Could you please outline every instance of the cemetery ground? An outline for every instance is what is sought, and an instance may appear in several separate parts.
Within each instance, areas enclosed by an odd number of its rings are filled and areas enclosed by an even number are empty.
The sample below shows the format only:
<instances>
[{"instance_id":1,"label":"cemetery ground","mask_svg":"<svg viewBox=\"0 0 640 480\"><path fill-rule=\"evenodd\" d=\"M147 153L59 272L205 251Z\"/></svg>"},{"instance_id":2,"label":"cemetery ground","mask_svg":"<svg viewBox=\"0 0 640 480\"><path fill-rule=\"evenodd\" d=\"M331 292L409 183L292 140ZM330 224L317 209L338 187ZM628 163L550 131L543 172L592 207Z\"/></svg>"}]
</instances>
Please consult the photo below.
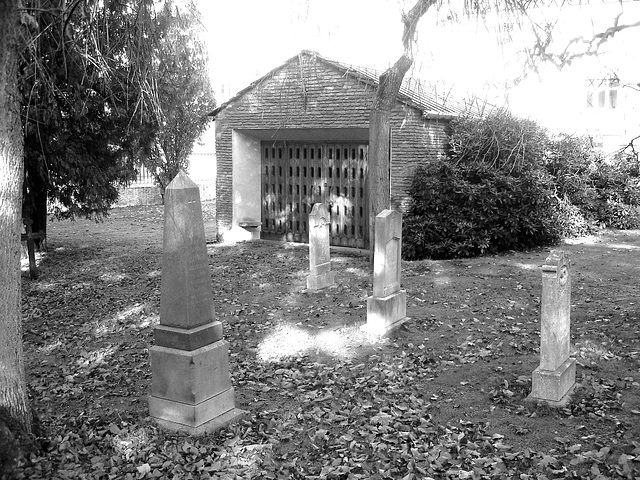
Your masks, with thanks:
<instances>
[{"instance_id":1,"label":"cemetery ground","mask_svg":"<svg viewBox=\"0 0 640 480\"><path fill-rule=\"evenodd\" d=\"M577 359L576 390L568 406L558 409L524 403L531 387L531 373L539 364L541 268L550 249L458 260L402 262L409 321L386 338L366 337L357 328L366 321L366 299L372 292L372 270L365 255L332 250L332 268L336 273L336 286L315 293L305 292L309 265L307 246L258 242L208 246L215 309L230 345L230 369L238 407L249 412L242 421L210 435L195 438L161 431L148 417L147 399L152 381L147 349L153 344L153 327L159 320L162 238L162 207L117 208L103 224L84 220L48 224L48 251L39 259L40 277L33 282L23 270L23 308L25 359L32 401L47 437L42 453L20 465L16 478L94 479L191 478L246 479L250 478L323 479L640 478L640 299L636 282L640 275L640 231L612 231L559 246L569 254L572 267L571 355Z\"/></svg>"}]
</instances>

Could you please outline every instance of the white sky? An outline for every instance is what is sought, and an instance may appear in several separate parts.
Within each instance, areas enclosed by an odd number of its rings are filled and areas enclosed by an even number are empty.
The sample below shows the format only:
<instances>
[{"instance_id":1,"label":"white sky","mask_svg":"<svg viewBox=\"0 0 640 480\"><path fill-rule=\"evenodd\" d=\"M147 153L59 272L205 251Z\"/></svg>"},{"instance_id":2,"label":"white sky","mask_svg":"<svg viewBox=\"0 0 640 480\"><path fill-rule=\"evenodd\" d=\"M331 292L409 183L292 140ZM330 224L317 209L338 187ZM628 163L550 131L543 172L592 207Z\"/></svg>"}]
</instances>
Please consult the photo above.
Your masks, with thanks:
<instances>
[{"instance_id":1,"label":"white sky","mask_svg":"<svg viewBox=\"0 0 640 480\"><path fill-rule=\"evenodd\" d=\"M396 60L402 52L401 37L402 32L401 11L410 7L416 0L198 0L198 6L203 15L208 37L212 81L220 102L304 49L313 50L328 58L345 63L384 69ZM522 63L518 61L513 49L522 48L523 39L516 41L504 51L498 46L494 33L489 33L474 21L444 25L438 21L438 11L430 11L419 23L415 67L409 75L430 80L462 92L486 93L522 74ZM606 14L599 10L593 15L582 7L568 7L560 17L558 31L570 37L578 32L588 34L611 22L612 14L621 7L614 2L607 5ZM625 61L634 74L640 76L640 59L637 33L631 42L623 31L610 45L608 58L629 58ZM640 20L640 3L624 1L626 21ZM540 101L526 102L515 99L522 114L535 116L536 107L540 108ZM584 77L584 69L572 68L574 73L564 72L561 76L571 82ZM558 81L558 75L550 68L549 78ZM220 85L227 87L231 91L220 94ZM534 90L541 86L528 82ZM558 18L555 12L551 18Z\"/></svg>"},{"instance_id":2,"label":"white sky","mask_svg":"<svg viewBox=\"0 0 640 480\"><path fill-rule=\"evenodd\" d=\"M205 18L205 25L209 30L209 51L214 83L238 83L241 88L304 49L318 51L321 55L341 62L376 67L389 65L401 52L400 38L402 30L398 0L218 0L200 0L199 6Z\"/></svg>"}]
</instances>

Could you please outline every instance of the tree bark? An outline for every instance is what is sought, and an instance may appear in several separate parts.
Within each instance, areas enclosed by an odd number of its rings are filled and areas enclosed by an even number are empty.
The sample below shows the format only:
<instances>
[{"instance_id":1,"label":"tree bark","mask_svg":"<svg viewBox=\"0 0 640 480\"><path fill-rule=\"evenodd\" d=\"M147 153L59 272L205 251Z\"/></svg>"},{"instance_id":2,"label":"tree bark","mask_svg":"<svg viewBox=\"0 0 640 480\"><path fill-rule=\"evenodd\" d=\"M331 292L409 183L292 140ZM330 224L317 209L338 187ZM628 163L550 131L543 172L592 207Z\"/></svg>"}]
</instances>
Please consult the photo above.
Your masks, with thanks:
<instances>
[{"instance_id":1,"label":"tree bark","mask_svg":"<svg viewBox=\"0 0 640 480\"><path fill-rule=\"evenodd\" d=\"M373 261L373 255L375 244L375 218L381 211L390 208L390 159L391 130L390 125L391 113L405 75L413 63L412 47L415 40L415 34L418 22L427 10L436 3L435 0L418 0L409 12L403 15L404 28L402 40L404 48L404 53L393 66L383 73L380 77L370 116L369 133L368 167L369 209L369 240L370 260Z\"/></svg>"},{"instance_id":2,"label":"tree bark","mask_svg":"<svg viewBox=\"0 0 640 480\"><path fill-rule=\"evenodd\" d=\"M23 137L19 112L20 107L17 84L17 48L19 23L18 0L1 0L0 5L0 409L8 418L10 424L18 426L22 433L30 433L32 428L32 417L27 395L22 338L20 294L21 283L20 264L21 204L22 198L23 162Z\"/></svg>"},{"instance_id":3,"label":"tree bark","mask_svg":"<svg viewBox=\"0 0 640 480\"><path fill-rule=\"evenodd\" d=\"M393 66L380 76L376 95L370 116L369 133L368 166L369 198L369 240L370 258L372 262L375 243L375 218L381 211L390 208L390 177L391 129L390 125L391 113L403 80L404 76L412 64L412 60L404 54Z\"/></svg>"}]
</instances>

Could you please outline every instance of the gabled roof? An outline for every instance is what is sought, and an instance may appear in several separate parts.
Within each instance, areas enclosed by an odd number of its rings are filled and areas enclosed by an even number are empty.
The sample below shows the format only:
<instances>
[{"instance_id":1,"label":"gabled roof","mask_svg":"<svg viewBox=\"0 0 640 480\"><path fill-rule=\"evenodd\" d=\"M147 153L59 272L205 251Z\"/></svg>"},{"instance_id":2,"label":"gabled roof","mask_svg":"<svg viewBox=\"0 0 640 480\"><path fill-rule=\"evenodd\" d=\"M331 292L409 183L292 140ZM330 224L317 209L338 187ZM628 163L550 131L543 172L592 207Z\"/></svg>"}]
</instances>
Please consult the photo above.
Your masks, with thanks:
<instances>
[{"instance_id":1,"label":"gabled roof","mask_svg":"<svg viewBox=\"0 0 640 480\"><path fill-rule=\"evenodd\" d=\"M422 81L405 76L398 95L398 100L407 105L422 111L424 117L441 117L448 118L462 115L471 112L479 113L480 108L474 103L461 101L448 94L440 96L434 89ZM299 54L293 57L250 84L228 100L220 105L207 115L214 117L221 111L244 95L244 94L258 86L264 81L272 77L280 70L297 61L303 56L314 58L341 72L373 87L377 87L379 78L382 72L374 69L360 67L339 62L328 59L313 51L303 50Z\"/></svg>"}]
</instances>

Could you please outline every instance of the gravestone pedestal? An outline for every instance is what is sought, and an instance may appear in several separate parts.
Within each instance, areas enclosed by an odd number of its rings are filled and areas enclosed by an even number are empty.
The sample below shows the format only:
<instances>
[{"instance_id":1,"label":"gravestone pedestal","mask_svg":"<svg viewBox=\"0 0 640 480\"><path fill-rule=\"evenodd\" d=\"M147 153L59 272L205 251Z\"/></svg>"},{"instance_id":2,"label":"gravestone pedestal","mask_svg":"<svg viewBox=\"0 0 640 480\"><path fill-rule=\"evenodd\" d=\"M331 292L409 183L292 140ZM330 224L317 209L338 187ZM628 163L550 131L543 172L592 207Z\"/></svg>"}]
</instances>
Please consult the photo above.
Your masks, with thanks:
<instances>
[{"instance_id":1,"label":"gravestone pedestal","mask_svg":"<svg viewBox=\"0 0 640 480\"><path fill-rule=\"evenodd\" d=\"M318 275L313 275L311 274L307 276L307 289L314 291L320 290L335 285L335 272L331 271L326 272L326 273Z\"/></svg>"},{"instance_id":2,"label":"gravestone pedestal","mask_svg":"<svg viewBox=\"0 0 640 480\"><path fill-rule=\"evenodd\" d=\"M392 210L385 210L376 216L374 262L373 295L367 299L367 323L361 327L362 331L382 335L403 324L406 320L406 291L400 289L401 279L401 252L402 216L399 212Z\"/></svg>"},{"instance_id":3,"label":"gravestone pedestal","mask_svg":"<svg viewBox=\"0 0 640 480\"><path fill-rule=\"evenodd\" d=\"M372 333L379 334L383 334L405 323L407 319L406 314L406 291L400 291L386 297L376 297L372 296L367 299L367 323L362 326L362 330Z\"/></svg>"},{"instance_id":4,"label":"gravestone pedestal","mask_svg":"<svg viewBox=\"0 0 640 480\"><path fill-rule=\"evenodd\" d=\"M150 348L152 383L149 405L150 416L162 427L195 435L213 431L239 419L246 412L235 408L234 393L229 374L228 350L229 344L223 340L222 324L215 320L209 266L198 186L189 179L184 172L180 172L168 186L165 195L165 202L160 324L155 329L155 346Z\"/></svg>"},{"instance_id":5,"label":"gravestone pedestal","mask_svg":"<svg viewBox=\"0 0 640 480\"><path fill-rule=\"evenodd\" d=\"M542 402L552 406L562 406L567 403L575 385L576 361L569 357L570 349L570 298L571 290L570 263L562 251L553 250L545 262L542 274L541 329L540 364L532 374L532 391L526 400L534 402Z\"/></svg>"},{"instance_id":6,"label":"gravestone pedestal","mask_svg":"<svg viewBox=\"0 0 640 480\"><path fill-rule=\"evenodd\" d=\"M331 271L330 256L330 249L329 226L330 220L328 211L325 205L320 203L315 203L309 216L309 250L310 272L307 278L307 289L314 291L319 290L335 284L335 272Z\"/></svg>"},{"instance_id":7,"label":"gravestone pedestal","mask_svg":"<svg viewBox=\"0 0 640 480\"><path fill-rule=\"evenodd\" d=\"M535 401L541 401L552 406L564 406L569 400L575 386L576 360L569 358L553 371L543 369L539 367L534 370L532 374L532 391L526 400Z\"/></svg>"}]
</instances>

